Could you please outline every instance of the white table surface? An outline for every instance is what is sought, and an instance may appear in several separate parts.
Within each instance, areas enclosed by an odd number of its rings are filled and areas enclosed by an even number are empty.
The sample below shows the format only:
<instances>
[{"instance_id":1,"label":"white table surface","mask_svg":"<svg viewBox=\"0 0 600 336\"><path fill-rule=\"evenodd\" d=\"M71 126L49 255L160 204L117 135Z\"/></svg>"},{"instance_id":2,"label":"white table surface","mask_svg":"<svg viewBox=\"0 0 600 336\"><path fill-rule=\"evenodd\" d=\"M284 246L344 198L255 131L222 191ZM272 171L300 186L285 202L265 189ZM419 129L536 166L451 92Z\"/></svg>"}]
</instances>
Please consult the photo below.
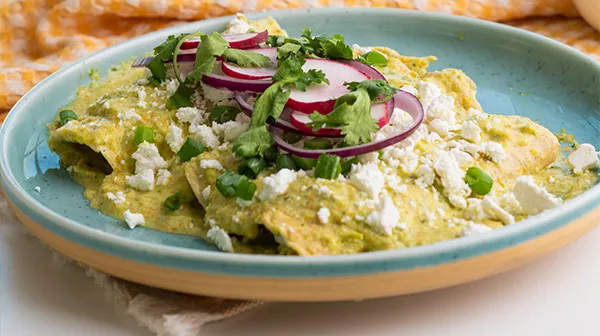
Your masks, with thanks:
<instances>
[{"instance_id":1,"label":"white table surface","mask_svg":"<svg viewBox=\"0 0 600 336\"><path fill-rule=\"evenodd\" d=\"M598 229L573 244L528 266L494 277L470 284L423 294L356 303L314 304L269 304L225 321L214 323L206 326L202 335L418 335L525 335L529 336L540 335L600 335L600 230ZM18 233L13 226L0 224L0 336L72 335L101 336L107 335L140 336L151 334L105 300L102 290L83 274L82 270L72 265L61 265L53 262L51 255L31 238Z\"/></svg>"}]
</instances>

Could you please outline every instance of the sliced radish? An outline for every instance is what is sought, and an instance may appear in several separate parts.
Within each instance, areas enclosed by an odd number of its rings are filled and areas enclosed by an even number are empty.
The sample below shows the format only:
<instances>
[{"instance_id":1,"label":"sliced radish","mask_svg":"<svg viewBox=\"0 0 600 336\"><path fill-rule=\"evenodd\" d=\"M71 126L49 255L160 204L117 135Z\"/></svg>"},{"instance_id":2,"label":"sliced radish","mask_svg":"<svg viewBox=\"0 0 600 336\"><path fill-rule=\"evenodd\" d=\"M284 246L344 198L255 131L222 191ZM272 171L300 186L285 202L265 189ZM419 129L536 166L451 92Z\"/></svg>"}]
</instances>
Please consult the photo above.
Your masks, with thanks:
<instances>
[{"instance_id":1,"label":"sliced radish","mask_svg":"<svg viewBox=\"0 0 600 336\"><path fill-rule=\"evenodd\" d=\"M265 79L270 78L276 73L277 69L277 48L273 47L274 48L263 48L247 49L247 51L258 53L268 57L272 63L270 66L263 68L244 68L228 62L223 62L222 69L223 73L229 76L242 79Z\"/></svg>"},{"instance_id":2,"label":"sliced radish","mask_svg":"<svg viewBox=\"0 0 600 336\"><path fill-rule=\"evenodd\" d=\"M347 64L355 68L360 71L366 75L371 79L386 80L386 78L376 69L370 66L359 61L353 60L340 60L341 63Z\"/></svg>"},{"instance_id":3,"label":"sliced radish","mask_svg":"<svg viewBox=\"0 0 600 336\"><path fill-rule=\"evenodd\" d=\"M337 98L349 92L346 86L344 86L344 82L359 82L370 79L369 77L352 66L338 62L324 59L307 59L303 67L304 72L313 69L323 71L330 84L323 83L319 84L313 84L304 92L296 89L292 89L287 105L294 110L309 114L315 111L324 114L331 112Z\"/></svg>"},{"instance_id":4,"label":"sliced radish","mask_svg":"<svg viewBox=\"0 0 600 336\"><path fill-rule=\"evenodd\" d=\"M269 35L267 30L263 30L265 31L255 33L233 34L223 34L222 36L229 44L231 48L239 49L243 49L255 47L259 44L267 41ZM197 48L201 38L194 38L184 41L179 49L192 49Z\"/></svg>"},{"instance_id":5,"label":"sliced radish","mask_svg":"<svg viewBox=\"0 0 600 336\"><path fill-rule=\"evenodd\" d=\"M311 132L317 135L327 136L340 135L341 133L341 128L322 128L315 132L308 124L312 122L308 114L297 111L293 111L290 116L290 121L293 126L305 132ZM390 118L390 105L393 109L393 104L392 99L384 103L371 106L371 117L377 121L379 127L385 126L388 122Z\"/></svg>"}]
</instances>

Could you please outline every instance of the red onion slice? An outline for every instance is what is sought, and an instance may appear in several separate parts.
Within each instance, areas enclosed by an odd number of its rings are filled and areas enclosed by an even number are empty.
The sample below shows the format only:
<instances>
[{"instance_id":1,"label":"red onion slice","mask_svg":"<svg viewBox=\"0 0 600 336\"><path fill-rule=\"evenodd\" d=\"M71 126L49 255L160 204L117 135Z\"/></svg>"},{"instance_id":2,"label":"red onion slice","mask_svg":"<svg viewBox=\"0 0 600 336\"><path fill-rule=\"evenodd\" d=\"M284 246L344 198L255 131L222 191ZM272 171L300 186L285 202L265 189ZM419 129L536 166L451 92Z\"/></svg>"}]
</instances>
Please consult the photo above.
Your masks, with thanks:
<instances>
[{"instance_id":1,"label":"red onion slice","mask_svg":"<svg viewBox=\"0 0 600 336\"><path fill-rule=\"evenodd\" d=\"M221 36L228 42L230 47L237 49L243 49L255 47L259 44L267 41L269 35L267 30L256 33L230 34L222 34ZM195 38L183 42L180 49L196 49L200 41L200 38Z\"/></svg>"},{"instance_id":2,"label":"red onion slice","mask_svg":"<svg viewBox=\"0 0 600 336\"><path fill-rule=\"evenodd\" d=\"M274 140L276 145L285 151L297 156L308 158L317 158L322 154L327 154L336 155L342 157L350 157L360 155L379 150L397 143L409 137L420 125L424 118L424 110L418 98L409 93L399 90L394 96L394 107L404 110L413 117L413 123L403 131L391 137L382 140L359 145L355 146L322 150L314 150L297 148L286 142L282 139L283 131L271 128L271 132L274 136Z\"/></svg>"},{"instance_id":3,"label":"red onion slice","mask_svg":"<svg viewBox=\"0 0 600 336\"><path fill-rule=\"evenodd\" d=\"M370 66L359 61L353 60L339 60L339 62L349 65L358 70L369 77L369 79L376 79L383 80L387 81L385 77L376 69Z\"/></svg>"},{"instance_id":4,"label":"red onion slice","mask_svg":"<svg viewBox=\"0 0 600 336\"><path fill-rule=\"evenodd\" d=\"M338 138L343 136L338 134L336 135L316 134L311 130L307 131L299 129L290 123L290 114L294 111L288 108L285 108L280 116L278 120L270 125L275 128L290 132L306 136L323 137ZM253 106L249 104L242 93L235 93L235 98L240 107L245 114L250 117L252 116Z\"/></svg>"}]
</instances>

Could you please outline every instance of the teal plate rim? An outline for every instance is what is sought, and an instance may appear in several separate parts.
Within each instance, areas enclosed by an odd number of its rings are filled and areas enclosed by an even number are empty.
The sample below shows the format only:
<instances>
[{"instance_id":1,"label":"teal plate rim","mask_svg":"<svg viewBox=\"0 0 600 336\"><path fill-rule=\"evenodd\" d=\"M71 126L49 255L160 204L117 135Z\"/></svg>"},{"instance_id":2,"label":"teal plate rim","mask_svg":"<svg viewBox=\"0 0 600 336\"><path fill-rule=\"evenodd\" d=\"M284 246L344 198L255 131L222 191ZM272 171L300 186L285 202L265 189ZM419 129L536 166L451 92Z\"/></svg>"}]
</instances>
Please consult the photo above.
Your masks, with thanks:
<instances>
[{"instance_id":1,"label":"teal plate rim","mask_svg":"<svg viewBox=\"0 0 600 336\"><path fill-rule=\"evenodd\" d=\"M230 16L186 24L157 31L112 46L87 56L47 77L27 93L11 110L0 130L0 181L8 198L23 212L45 228L73 242L118 257L159 266L217 274L269 277L326 277L355 275L407 270L458 261L501 250L549 233L585 215L600 205L600 184L558 207L510 226L499 228L488 234L459 238L434 244L403 249L336 256L316 256L312 257L249 255L227 253L159 245L128 239L87 227L48 209L26 192L9 169L7 151L8 144L6 140L14 130L12 125L19 122L19 112L38 91L74 69L77 65L101 59L105 55L127 49L129 43L144 41L186 30L199 29L206 25L227 23L234 16ZM571 57L576 61L585 63L600 73L600 64L588 56L556 41L537 34L500 24L476 19L437 13L381 8L321 8L272 11L246 14L251 19L272 15L284 20L286 16L302 15L315 12L336 14L345 13L366 13L370 15L388 15L392 12L400 17L407 17L473 25L518 39L527 39L532 43L548 45Z\"/></svg>"}]
</instances>

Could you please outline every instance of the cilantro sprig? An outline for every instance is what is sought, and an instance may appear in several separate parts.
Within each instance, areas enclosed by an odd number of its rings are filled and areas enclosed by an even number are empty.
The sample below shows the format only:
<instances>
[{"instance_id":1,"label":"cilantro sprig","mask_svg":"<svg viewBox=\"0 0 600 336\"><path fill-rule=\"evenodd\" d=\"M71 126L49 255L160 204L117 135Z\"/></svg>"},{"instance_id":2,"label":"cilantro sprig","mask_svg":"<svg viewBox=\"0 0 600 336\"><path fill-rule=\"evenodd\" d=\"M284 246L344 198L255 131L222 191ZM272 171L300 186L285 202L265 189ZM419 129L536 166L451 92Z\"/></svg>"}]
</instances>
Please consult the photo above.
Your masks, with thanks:
<instances>
[{"instance_id":1,"label":"cilantro sprig","mask_svg":"<svg viewBox=\"0 0 600 336\"><path fill-rule=\"evenodd\" d=\"M300 37L296 38L272 35L268 39L267 44L273 47L278 47L278 59L284 59L291 53L299 55L303 55L309 57L315 57L331 59L353 59L352 48L346 44L342 35L338 34L331 36L324 34L313 36L313 29L304 28Z\"/></svg>"},{"instance_id":2,"label":"cilantro sprig","mask_svg":"<svg viewBox=\"0 0 600 336\"><path fill-rule=\"evenodd\" d=\"M326 115L321 114L317 112L312 113L309 117L312 121L308 126L312 126L313 130L317 130L325 126L329 128L338 127L342 127L342 133L345 137L344 141L349 145L356 145L362 143L370 142L372 132L376 132L379 128L376 122L371 116L371 104L376 104L388 101L397 90L382 80L367 80L362 82L356 82L344 83L351 92L342 96L336 100L333 111Z\"/></svg>"},{"instance_id":3,"label":"cilantro sprig","mask_svg":"<svg viewBox=\"0 0 600 336\"><path fill-rule=\"evenodd\" d=\"M243 158L258 156L263 156L265 152L273 145L273 138L267 128L266 123L276 121L281 114L290 96L290 91L286 88L293 84L298 90L305 91L310 84L319 83L330 83L321 70L312 69L306 72L301 68L305 63L304 58L294 55L292 55L278 63L278 70L272 78L274 82L270 87L265 90L255 103L252 116L250 123L250 129L241 135L234 141L232 149L236 156Z\"/></svg>"},{"instance_id":4,"label":"cilantro sprig","mask_svg":"<svg viewBox=\"0 0 600 336\"><path fill-rule=\"evenodd\" d=\"M244 50L234 49L230 48L228 43L219 33L215 32L209 35L199 32L195 33L179 35L180 36L169 36L166 42L155 48L155 57L147 66L150 70L152 74L152 80L155 82L162 82L166 80L166 69L164 62L172 60L175 76L179 83L179 86L175 93L170 97L167 103L167 107L171 109L182 107L188 107L193 106L190 98L193 92L190 88L205 75L212 72L216 61L216 57L223 57L229 62L234 63L242 67L265 67L272 63L269 58L261 54ZM186 79L182 79L181 74L177 60L180 50L181 45L187 40L200 37L200 42L197 48L193 71L187 75Z\"/></svg>"},{"instance_id":5,"label":"cilantro sprig","mask_svg":"<svg viewBox=\"0 0 600 336\"><path fill-rule=\"evenodd\" d=\"M357 60L368 65L373 66L383 67L387 66L387 58L382 54L376 51L370 51L366 53L357 57L356 60Z\"/></svg>"}]
</instances>

